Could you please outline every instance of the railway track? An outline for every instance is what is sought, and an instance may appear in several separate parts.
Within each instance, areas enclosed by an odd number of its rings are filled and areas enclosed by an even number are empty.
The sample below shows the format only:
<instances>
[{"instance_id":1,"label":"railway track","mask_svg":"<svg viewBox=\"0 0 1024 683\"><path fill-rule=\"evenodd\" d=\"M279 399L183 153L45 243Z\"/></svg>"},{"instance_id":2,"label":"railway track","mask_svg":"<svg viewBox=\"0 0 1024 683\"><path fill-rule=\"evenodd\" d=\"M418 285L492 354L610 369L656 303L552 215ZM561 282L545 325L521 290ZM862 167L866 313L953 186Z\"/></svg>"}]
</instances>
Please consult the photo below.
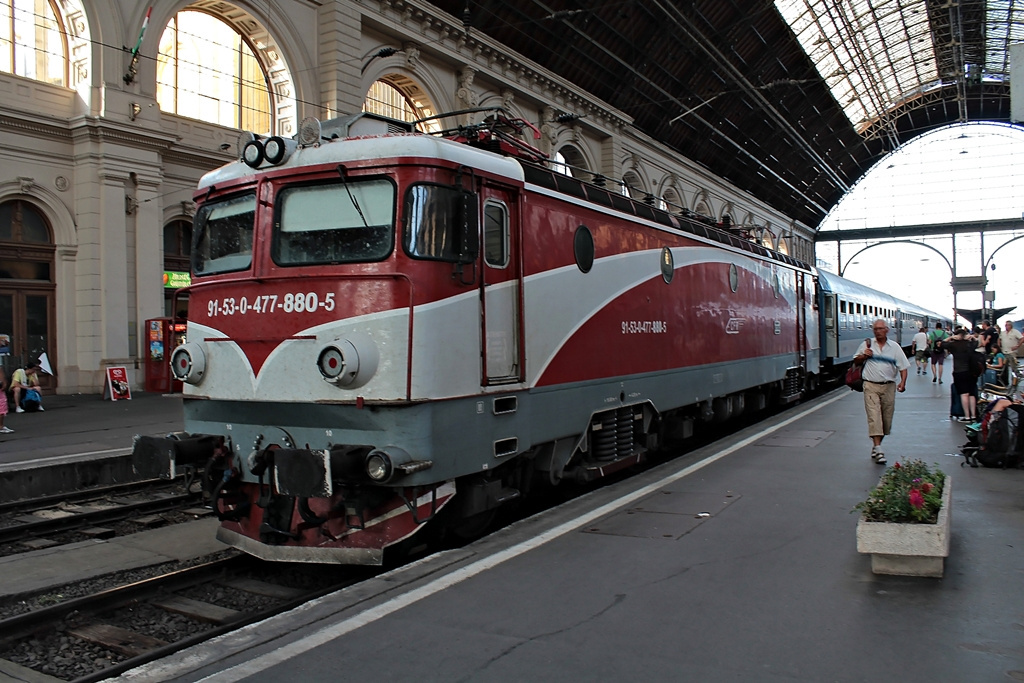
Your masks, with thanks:
<instances>
[{"instance_id":1,"label":"railway track","mask_svg":"<svg viewBox=\"0 0 1024 683\"><path fill-rule=\"evenodd\" d=\"M11 670L10 664L78 683L102 680L211 638L293 608L315 598L368 578L378 571L370 568L348 568L268 564L247 556L237 555L27 612L0 621L0 670Z\"/></svg>"},{"instance_id":2,"label":"railway track","mask_svg":"<svg viewBox=\"0 0 1024 683\"><path fill-rule=\"evenodd\" d=\"M0 555L9 555L89 538L103 539L166 523L172 519L167 513L198 506L201 500L200 493L191 491L190 482L169 482L153 480L6 503L0 505ZM134 524L119 528L117 523L135 519ZM195 514L206 514L196 507ZM186 515L181 519L193 518Z\"/></svg>"}]
</instances>

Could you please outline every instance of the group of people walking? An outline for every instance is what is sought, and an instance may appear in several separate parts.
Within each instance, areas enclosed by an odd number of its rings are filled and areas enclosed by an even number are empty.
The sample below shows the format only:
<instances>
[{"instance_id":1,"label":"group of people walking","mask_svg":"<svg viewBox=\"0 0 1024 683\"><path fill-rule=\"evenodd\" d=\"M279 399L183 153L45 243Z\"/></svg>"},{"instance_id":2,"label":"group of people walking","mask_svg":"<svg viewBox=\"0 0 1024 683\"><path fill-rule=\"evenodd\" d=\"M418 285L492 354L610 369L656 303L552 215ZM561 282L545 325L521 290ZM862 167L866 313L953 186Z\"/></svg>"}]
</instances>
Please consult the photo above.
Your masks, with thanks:
<instances>
[{"instance_id":1,"label":"group of people walking","mask_svg":"<svg viewBox=\"0 0 1024 683\"><path fill-rule=\"evenodd\" d=\"M978 389L987 385L1006 388L1012 385L1018 365L1024 357L1024 335L1006 320L1003 331L985 321L973 331L961 326L948 331L939 322L931 332L922 327L913 339L912 346L917 376L927 376L930 364L932 383L943 384L944 364L947 356L953 360L951 378L964 414L957 421L974 422L978 417ZM863 341L854 356L854 363L862 364L863 392L869 435L872 441L871 460L885 465L886 458L882 445L885 436L890 433L896 393L905 391L910 364L899 344L887 340L889 328L885 319L877 319L872 326L874 338Z\"/></svg>"}]
</instances>

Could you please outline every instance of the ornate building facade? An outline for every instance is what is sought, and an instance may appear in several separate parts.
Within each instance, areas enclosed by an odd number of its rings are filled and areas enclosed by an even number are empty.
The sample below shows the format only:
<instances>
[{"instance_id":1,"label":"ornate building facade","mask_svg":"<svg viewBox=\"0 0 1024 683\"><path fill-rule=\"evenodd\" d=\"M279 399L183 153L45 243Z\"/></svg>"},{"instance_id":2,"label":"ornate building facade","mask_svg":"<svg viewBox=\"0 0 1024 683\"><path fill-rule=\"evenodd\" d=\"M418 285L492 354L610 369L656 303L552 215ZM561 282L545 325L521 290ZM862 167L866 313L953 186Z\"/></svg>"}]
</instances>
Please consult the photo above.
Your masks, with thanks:
<instances>
[{"instance_id":1,"label":"ornate building facade","mask_svg":"<svg viewBox=\"0 0 1024 683\"><path fill-rule=\"evenodd\" d=\"M173 314L175 274L187 269L194 187L204 173L234 159L240 130L291 136L304 116L327 118L364 109L409 120L478 107L500 107L535 124L542 134L537 143L562 171L588 179L599 174L628 194L745 229L764 244L813 262L812 232L636 130L628 117L548 71L463 26L462 21L418 0L366 0L250 2L154 0L151 8L132 0L0 0L0 362L9 367L46 355L54 372L46 389L63 393L102 392L106 366L126 366L136 386L141 385L147 319ZM481 112L430 120L421 127L427 131L469 122Z\"/></svg>"}]
</instances>

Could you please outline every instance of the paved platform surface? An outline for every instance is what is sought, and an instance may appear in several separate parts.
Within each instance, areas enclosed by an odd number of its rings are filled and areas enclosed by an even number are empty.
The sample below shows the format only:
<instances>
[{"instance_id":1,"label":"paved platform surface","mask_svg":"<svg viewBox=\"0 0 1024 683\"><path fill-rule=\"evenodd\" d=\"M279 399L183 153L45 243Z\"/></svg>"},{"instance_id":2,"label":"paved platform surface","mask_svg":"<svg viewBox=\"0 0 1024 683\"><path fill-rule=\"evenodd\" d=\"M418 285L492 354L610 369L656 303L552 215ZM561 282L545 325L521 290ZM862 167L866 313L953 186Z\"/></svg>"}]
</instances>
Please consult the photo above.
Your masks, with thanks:
<instances>
[{"instance_id":1,"label":"paved platform surface","mask_svg":"<svg viewBox=\"0 0 1024 683\"><path fill-rule=\"evenodd\" d=\"M960 468L963 428L947 419L949 387L912 374L908 393L899 397L893 434L884 442L890 459L920 458L937 464L953 477L953 541L944 579L873 576L868 558L855 552L853 504L864 498L883 468L871 463L860 394L844 391L805 404L719 443L504 530L466 548L440 554L263 623L125 674L122 680L309 681L372 679L447 681L650 681L1024 681L1024 471ZM132 401L111 403L96 396L49 396L45 413L7 417L16 434L0 436L0 469L27 467L42 461L127 452L134 433L160 434L181 429L180 398L139 393ZM100 574L117 552L138 566L219 550L208 519L184 526L107 542L28 554L2 563L6 593Z\"/></svg>"},{"instance_id":2,"label":"paved platform surface","mask_svg":"<svg viewBox=\"0 0 1024 683\"><path fill-rule=\"evenodd\" d=\"M336 681L340 680L453 681L919 681L1024 681L1024 471L960 468L963 427L948 419L949 387L912 374L908 393L899 397L893 434L884 441L890 460L919 458L936 464L953 477L953 544L942 579L875 576L868 557L856 553L854 505L865 497L883 469L871 462L861 395L844 390L803 405L716 444L512 526L466 548L437 555L121 676L123 681Z\"/></svg>"},{"instance_id":3,"label":"paved platform surface","mask_svg":"<svg viewBox=\"0 0 1024 683\"><path fill-rule=\"evenodd\" d=\"M172 561L182 561L219 552L228 548L215 538L218 521L214 518L203 518L198 520L104 540L90 540L0 558L0 573L4 578L0 583L0 597L33 592L118 571L154 565Z\"/></svg>"},{"instance_id":4,"label":"paved platform surface","mask_svg":"<svg viewBox=\"0 0 1024 683\"><path fill-rule=\"evenodd\" d=\"M89 458L130 453L134 434L158 435L181 430L183 426L182 400L179 396L136 392L131 400L109 401L98 395L85 394L44 396L45 412L27 413L8 413L4 424L15 430L13 434L0 434L0 470L16 469L41 464L34 461L51 461L55 458Z\"/></svg>"}]
</instances>

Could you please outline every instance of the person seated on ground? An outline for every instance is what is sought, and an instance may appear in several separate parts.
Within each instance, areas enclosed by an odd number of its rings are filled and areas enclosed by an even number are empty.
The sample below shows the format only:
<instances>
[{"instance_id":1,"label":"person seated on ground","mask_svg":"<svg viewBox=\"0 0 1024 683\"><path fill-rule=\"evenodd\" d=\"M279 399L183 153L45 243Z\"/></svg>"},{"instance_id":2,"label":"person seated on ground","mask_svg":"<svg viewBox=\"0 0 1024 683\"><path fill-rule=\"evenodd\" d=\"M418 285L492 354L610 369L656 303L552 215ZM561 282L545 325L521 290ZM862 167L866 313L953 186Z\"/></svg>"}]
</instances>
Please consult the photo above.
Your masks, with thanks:
<instances>
[{"instance_id":1,"label":"person seated on ground","mask_svg":"<svg viewBox=\"0 0 1024 683\"><path fill-rule=\"evenodd\" d=\"M11 384L14 394L15 412L20 413L26 412L25 407L26 401L30 402L29 408L40 411L44 411L41 401L41 388L38 377L38 363L30 361L22 368L17 369L13 374Z\"/></svg>"},{"instance_id":2,"label":"person seated on ground","mask_svg":"<svg viewBox=\"0 0 1024 683\"><path fill-rule=\"evenodd\" d=\"M984 383L988 385L1002 386L1006 386L1006 369L1007 365L1006 358L1001 349L997 340L988 343L988 359L984 376Z\"/></svg>"}]
</instances>

